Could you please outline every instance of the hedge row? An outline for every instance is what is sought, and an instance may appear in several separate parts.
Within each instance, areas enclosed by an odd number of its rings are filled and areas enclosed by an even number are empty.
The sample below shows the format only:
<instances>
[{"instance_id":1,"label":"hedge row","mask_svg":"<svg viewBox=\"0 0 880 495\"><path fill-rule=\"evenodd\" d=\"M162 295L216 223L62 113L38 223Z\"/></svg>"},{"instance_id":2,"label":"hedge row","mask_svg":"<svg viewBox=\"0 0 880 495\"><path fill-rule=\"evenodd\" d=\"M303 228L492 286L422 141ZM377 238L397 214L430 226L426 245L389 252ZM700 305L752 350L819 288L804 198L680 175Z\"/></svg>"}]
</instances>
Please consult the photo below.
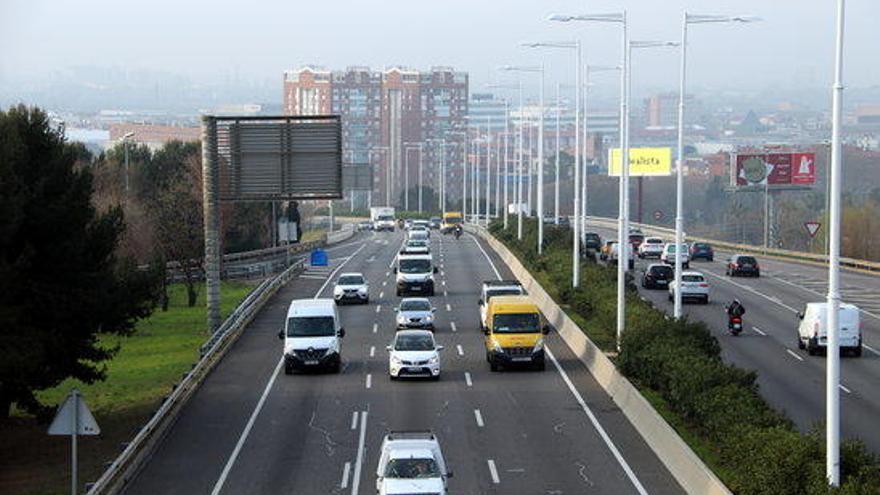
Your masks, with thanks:
<instances>
[{"instance_id":1,"label":"hedge row","mask_svg":"<svg viewBox=\"0 0 880 495\"><path fill-rule=\"evenodd\" d=\"M880 459L868 452L860 441L846 440L841 447L843 486L833 490L828 488L825 478L825 460L823 431L801 434L785 416L770 407L759 394L755 373L722 362L720 345L702 322L668 319L665 314L640 299L632 279L627 279L627 325L616 364L621 372L639 386L651 390L661 397L680 421L714 451L718 474L733 492L742 495L880 494ZM513 251L530 271L600 347L610 349L615 346L617 271L586 259L582 265L580 288L571 289L571 233L570 229L545 226L543 255L537 256L537 223L532 219L525 224L522 242L517 239L515 227L504 229L500 222L493 223L489 230Z\"/></svg>"}]
</instances>

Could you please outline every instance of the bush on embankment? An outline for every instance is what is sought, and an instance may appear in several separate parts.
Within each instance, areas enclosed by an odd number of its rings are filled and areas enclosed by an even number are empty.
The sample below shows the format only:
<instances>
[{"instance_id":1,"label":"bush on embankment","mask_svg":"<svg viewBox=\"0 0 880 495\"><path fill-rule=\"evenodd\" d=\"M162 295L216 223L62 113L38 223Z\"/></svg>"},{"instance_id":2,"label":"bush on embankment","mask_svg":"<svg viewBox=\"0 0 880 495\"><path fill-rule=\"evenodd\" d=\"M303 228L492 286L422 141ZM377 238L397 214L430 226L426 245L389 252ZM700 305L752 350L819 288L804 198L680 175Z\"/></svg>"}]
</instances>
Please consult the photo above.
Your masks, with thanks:
<instances>
[{"instance_id":1,"label":"bush on embankment","mask_svg":"<svg viewBox=\"0 0 880 495\"><path fill-rule=\"evenodd\" d=\"M842 486L834 490L828 489L825 479L824 437L821 430L802 435L783 414L772 409L760 396L755 373L722 362L720 344L702 322L671 319L639 297L632 279L628 277L626 328L615 363L620 371L639 387L663 399L666 410L675 415L675 423L689 429L685 439L699 438L700 446L693 449L703 455L708 445L711 458L705 459L733 492L742 495L801 495L836 494L857 495L880 494L880 460L857 441L844 441L841 451ZM493 223L489 231L514 253L542 285L601 349L609 350L615 347L617 270L586 259L582 262L579 289L571 289L571 229L545 225L543 255L537 255L537 222L529 219L524 225L523 239L518 241L514 224L505 230L500 222Z\"/></svg>"}]
</instances>

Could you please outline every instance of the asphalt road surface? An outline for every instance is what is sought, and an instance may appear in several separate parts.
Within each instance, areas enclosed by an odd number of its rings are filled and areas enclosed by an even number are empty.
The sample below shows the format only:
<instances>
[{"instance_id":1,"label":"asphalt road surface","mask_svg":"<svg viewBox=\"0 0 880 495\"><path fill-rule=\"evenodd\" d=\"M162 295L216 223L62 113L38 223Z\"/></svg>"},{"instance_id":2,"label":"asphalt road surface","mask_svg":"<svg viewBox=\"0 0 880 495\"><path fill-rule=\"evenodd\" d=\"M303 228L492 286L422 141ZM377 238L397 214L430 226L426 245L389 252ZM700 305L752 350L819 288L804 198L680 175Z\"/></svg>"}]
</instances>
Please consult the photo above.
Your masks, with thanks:
<instances>
[{"instance_id":1,"label":"asphalt road surface","mask_svg":"<svg viewBox=\"0 0 880 495\"><path fill-rule=\"evenodd\" d=\"M825 419L825 355L810 356L797 347L797 311L802 311L806 303L825 301L827 286L827 268L815 265L766 258L756 255L761 267L761 278L729 277L725 276L725 261L734 253L716 250L714 262L699 260L690 262L690 269L704 273L710 285L710 305L684 304L684 313L691 318L706 322L721 343L725 359L743 368L757 370L762 394L774 407L785 412L805 431ZM880 276L847 270L841 270L842 301L856 304L861 310L864 348L862 357L843 357L841 365L841 425L844 436L861 438L874 452L880 453L880 436L876 423L880 415ZM724 306L737 297L747 309L744 319L745 332L735 338L727 333L727 319ZM673 313L667 290L647 290L640 287L640 293L660 308ZM638 284L647 265L658 260L637 260L635 276ZM599 233L603 239L617 234L607 229L588 229Z\"/></svg>"},{"instance_id":2,"label":"asphalt road surface","mask_svg":"<svg viewBox=\"0 0 880 495\"><path fill-rule=\"evenodd\" d=\"M452 472L450 494L681 494L682 489L580 362L554 333L547 338L550 359L545 372L527 371L489 372L479 329L477 301L482 280L512 276L496 255L467 234L459 240L433 233L433 253L440 268L435 298L438 343L444 345L441 381L389 381L386 347L395 331L393 308L399 303L390 266L402 239L402 233L362 233L342 247L334 248L329 269L309 269L270 300L188 404L157 452L127 488L128 494L283 493L312 494L374 494L380 441L388 430L432 429L437 435ZM371 304L340 307L346 333L342 346L344 366L341 374L284 374L281 368L281 344L276 335L291 299L330 296L337 271L362 271L370 280Z\"/></svg>"}]
</instances>

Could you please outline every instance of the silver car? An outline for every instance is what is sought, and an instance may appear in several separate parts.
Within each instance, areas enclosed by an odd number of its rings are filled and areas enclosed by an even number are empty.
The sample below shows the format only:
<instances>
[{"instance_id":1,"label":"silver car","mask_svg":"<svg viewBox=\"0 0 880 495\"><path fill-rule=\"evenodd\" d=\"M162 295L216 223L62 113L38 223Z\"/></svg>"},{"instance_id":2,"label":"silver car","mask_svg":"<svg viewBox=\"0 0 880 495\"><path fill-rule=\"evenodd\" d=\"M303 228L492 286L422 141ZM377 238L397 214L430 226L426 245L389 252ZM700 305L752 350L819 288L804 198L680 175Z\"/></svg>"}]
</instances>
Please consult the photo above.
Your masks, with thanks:
<instances>
[{"instance_id":1,"label":"silver car","mask_svg":"<svg viewBox=\"0 0 880 495\"><path fill-rule=\"evenodd\" d=\"M399 307L394 309L397 313L396 322L397 329L419 329L434 330L434 314L436 310L431 305L429 299L425 298L403 298Z\"/></svg>"}]
</instances>

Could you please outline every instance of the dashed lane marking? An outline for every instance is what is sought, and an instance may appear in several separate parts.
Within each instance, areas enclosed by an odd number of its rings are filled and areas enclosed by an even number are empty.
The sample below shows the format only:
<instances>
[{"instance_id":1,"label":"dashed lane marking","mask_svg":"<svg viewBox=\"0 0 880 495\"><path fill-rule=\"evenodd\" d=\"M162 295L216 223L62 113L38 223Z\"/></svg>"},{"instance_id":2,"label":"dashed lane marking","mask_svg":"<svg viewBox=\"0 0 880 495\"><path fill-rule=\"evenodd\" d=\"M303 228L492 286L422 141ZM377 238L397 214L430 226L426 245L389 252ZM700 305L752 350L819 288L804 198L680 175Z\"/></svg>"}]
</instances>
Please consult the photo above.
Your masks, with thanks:
<instances>
[{"instance_id":1,"label":"dashed lane marking","mask_svg":"<svg viewBox=\"0 0 880 495\"><path fill-rule=\"evenodd\" d=\"M499 484L500 481L497 469L494 460L488 458L487 462L490 473L491 479L494 484Z\"/></svg>"},{"instance_id":2,"label":"dashed lane marking","mask_svg":"<svg viewBox=\"0 0 880 495\"><path fill-rule=\"evenodd\" d=\"M371 356L369 357L374 357L375 353L375 346L371 346L369 355Z\"/></svg>"},{"instance_id":3,"label":"dashed lane marking","mask_svg":"<svg viewBox=\"0 0 880 495\"><path fill-rule=\"evenodd\" d=\"M456 346L458 354L461 356L463 356L464 355L463 350L460 344L457 344Z\"/></svg>"},{"instance_id":4,"label":"dashed lane marking","mask_svg":"<svg viewBox=\"0 0 880 495\"><path fill-rule=\"evenodd\" d=\"M786 349L786 352L790 355L796 359L800 361L804 361L804 359L799 355L795 352L790 349Z\"/></svg>"},{"instance_id":5,"label":"dashed lane marking","mask_svg":"<svg viewBox=\"0 0 880 495\"><path fill-rule=\"evenodd\" d=\"M348 487L350 473L351 467L351 463L347 461L344 465L342 479L340 485L340 489L344 489Z\"/></svg>"},{"instance_id":6,"label":"dashed lane marking","mask_svg":"<svg viewBox=\"0 0 880 495\"><path fill-rule=\"evenodd\" d=\"M767 336L767 334L759 328L757 327L752 327L752 330L760 335L765 336Z\"/></svg>"},{"instance_id":7,"label":"dashed lane marking","mask_svg":"<svg viewBox=\"0 0 880 495\"><path fill-rule=\"evenodd\" d=\"M474 414L477 426L481 428L485 426L485 424L483 418L479 409L474 409Z\"/></svg>"},{"instance_id":8,"label":"dashed lane marking","mask_svg":"<svg viewBox=\"0 0 880 495\"><path fill-rule=\"evenodd\" d=\"M370 389L371 388L372 380L372 374L367 374L366 376L365 383L365 387L366 389Z\"/></svg>"},{"instance_id":9,"label":"dashed lane marking","mask_svg":"<svg viewBox=\"0 0 880 495\"><path fill-rule=\"evenodd\" d=\"M455 322L454 321L450 322L451 331L455 332L457 331L457 327Z\"/></svg>"},{"instance_id":10,"label":"dashed lane marking","mask_svg":"<svg viewBox=\"0 0 880 495\"><path fill-rule=\"evenodd\" d=\"M354 431L357 427L358 421L358 411L354 411L352 415L352 419L350 429Z\"/></svg>"},{"instance_id":11,"label":"dashed lane marking","mask_svg":"<svg viewBox=\"0 0 880 495\"><path fill-rule=\"evenodd\" d=\"M465 376L466 385L469 387L472 387L473 385L471 374L469 372L465 372L464 376Z\"/></svg>"}]
</instances>

